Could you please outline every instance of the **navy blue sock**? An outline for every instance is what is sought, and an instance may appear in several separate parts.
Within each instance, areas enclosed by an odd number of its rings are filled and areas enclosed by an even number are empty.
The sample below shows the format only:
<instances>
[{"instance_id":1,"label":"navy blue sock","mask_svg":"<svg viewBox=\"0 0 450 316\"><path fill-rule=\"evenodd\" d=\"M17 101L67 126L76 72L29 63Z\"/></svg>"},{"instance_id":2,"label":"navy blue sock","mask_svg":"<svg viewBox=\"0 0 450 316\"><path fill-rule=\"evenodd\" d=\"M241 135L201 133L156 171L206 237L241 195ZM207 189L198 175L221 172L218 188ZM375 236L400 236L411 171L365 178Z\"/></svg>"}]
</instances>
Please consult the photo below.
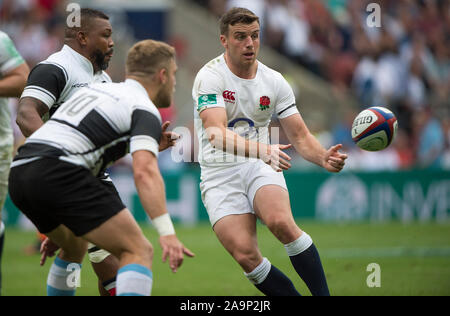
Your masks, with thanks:
<instances>
[{"instance_id":1,"label":"navy blue sock","mask_svg":"<svg viewBox=\"0 0 450 316\"><path fill-rule=\"evenodd\" d=\"M306 284L311 292L312 296L330 296L329 290L324 272L318 252L314 244L312 244L309 248L298 254L294 256L290 256L290 259L295 269L299 275Z\"/></svg>"},{"instance_id":2,"label":"navy blue sock","mask_svg":"<svg viewBox=\"0 0 450 316\"><path fill-rule=\"evenodd\" d=\"M264 294L268 296L300 296L290 279L268 261L267 258L263 258L263 260L253 271L249 273L245 273L246 277Z\"/></svg>"},{"instance_id":3,"label":"navy blue sock","mask_svg":"<svg viewBox=\"0 0 450 316\"><path fill-rule=\"evenodd\" d=\"M302 296L298 292L294 286L292 282L287 276L274 266L272 265L269 273L266 278L263 282L259 284L254 284L258 289L267 296Z\"/></svg>"}]
</instances>

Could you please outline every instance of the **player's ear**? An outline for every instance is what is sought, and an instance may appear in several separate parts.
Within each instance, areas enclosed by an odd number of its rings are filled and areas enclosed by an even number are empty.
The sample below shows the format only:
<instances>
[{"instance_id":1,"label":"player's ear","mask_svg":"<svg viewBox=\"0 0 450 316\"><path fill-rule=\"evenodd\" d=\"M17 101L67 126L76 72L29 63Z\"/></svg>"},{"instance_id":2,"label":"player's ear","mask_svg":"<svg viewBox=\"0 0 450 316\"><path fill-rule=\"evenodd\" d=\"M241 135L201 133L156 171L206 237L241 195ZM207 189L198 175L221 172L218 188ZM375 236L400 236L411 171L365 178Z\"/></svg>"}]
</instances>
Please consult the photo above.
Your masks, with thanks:
<instances>
[{"instance_id":1,"label":"player's ear","mask_svg":"<svg viewBox=\"0 0 450 316\"><path fill-rule=\"evenodd\" d=\"M82 31L78 31L76 35L76 38L78 42L79 42L81 46L86 46L87 44L87 37L86 33Z\"/></svg>"},{"instance_id":2,"label":"player's ear","mask_svg":"<svg viewBox=\"0 0 450 316\"><path fill-rule=\"evenodd\" d=\"M223 47L226 49L228 48L227 37L224 35L220 35L220 41Z\"/></svg>"},{"instance_id":3,"label":"player's ear","mask_svg":"<svg viewBox=\"0 0 450 316\"><path fill-rule=\"evenodd\" d=\"M163 85L166 84L166 83L168 79L168 72L166 68L161 68L158 73L158 76L159 80Z\"/></svg>"}]
</instances>

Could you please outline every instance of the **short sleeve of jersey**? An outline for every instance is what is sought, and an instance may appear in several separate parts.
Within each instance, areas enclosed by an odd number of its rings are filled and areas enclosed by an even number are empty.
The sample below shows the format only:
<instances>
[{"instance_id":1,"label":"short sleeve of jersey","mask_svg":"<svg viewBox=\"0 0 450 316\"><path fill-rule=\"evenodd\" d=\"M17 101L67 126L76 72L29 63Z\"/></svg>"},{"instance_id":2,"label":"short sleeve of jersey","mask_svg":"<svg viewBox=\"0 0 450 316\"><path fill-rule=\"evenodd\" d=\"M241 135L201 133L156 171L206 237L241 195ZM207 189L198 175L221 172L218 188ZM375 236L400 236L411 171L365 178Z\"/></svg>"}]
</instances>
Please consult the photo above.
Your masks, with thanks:
<instances>
[{"instance_id":1,"label":"short sleeve of jersey","mask_svg":"<svg viewBox=\"0 0 450 316\"><path fill-rule=\"evenodd\" d=\"M159 143L161 139L162 132L161 123L161 119L156 115L147 110L142 107L134 107L133 109L131 123L130 134L130 153L140 150L146 150L152 152L157 158L159 151Z\"/></svg>"},{"instance_id":2,"label":"short sleeve of jersey","mask_svg":"<svg viewBox=\"0 0 450 316\"><path fill-rule=\"evenodd\" d=\"M193 94L194 102L196 109L199 113L208 108L221 107L225 108L225 103L223 97L223 81L218 74L212 71L206 69L202 69L198 74L194 84L193 90Z\"/></svg>"},{"instance_id":3,"label":"short sleeve of jersey","mask_svg":"<svg viewBox=\"0 0 450 316\"><path fill-rule=\"evenodd\" d=\"M38 99L51 108L53 105L59 98L66 85L68 78L65 70L60 66L54 64L40 63L33 68L28 78L27 84L20 98L31 97Z\"/></svg>"},{"instance_id":4,"label":"short sleeve of jersey","mask_svg":"<svg viewBox=\"0 0 450 316\"><path fill-rule=\"evenodd\" d=\"M280 81L279 79L280 85L278 94L277 103L275 109L278 119L282 119L294 114L299 113L296 104L295 96L291 87L284 77L280 75Z\"/></svg>"},{"instance_id":5,"label":"short sleeve of jersey","mask_svg":"<svg viewBox=\"0 0 450 316\"><path fill-rule=\"evenodd\" d=\"M6 74L10 71L16 68L25 62L24 60L15 48L14 44L10 38L6 33L0 32L0 76L4 76Z\"/></svg>"}]
</instances>

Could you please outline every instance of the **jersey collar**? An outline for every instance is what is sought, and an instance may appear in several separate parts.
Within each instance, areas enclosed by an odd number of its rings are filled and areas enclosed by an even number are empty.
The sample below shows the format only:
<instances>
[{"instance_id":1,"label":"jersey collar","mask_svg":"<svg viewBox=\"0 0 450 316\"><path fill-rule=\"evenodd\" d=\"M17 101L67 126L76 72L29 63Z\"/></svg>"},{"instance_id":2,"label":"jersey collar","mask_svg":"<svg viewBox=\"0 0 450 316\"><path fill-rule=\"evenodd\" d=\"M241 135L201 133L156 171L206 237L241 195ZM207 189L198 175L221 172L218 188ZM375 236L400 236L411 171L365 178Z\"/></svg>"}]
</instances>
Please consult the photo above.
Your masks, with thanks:
<instances>
[{"instance_id":1,"label":"jersey collar","mask_svg":"<svg viewBox=\"0 0 450 316\"><path fill-rule=\"evenodd\" d=\"M146 90L142 84L135 80L130 78L128 78L125 80L125 84L133 86L137 90L144 96L149 99L150 99Z\"/></svg>"},{"instance_id":2,"label":"jersey collar","mask_svg":"<svg viewBox=\"0 0 450 316\"><path fill-rule=\"evenodd\" d=\"M65 44L62 50L73 56L73 57L85 71L94 75L95 75L93 66L90 60L87 59L87 58L76 51L69 46Z\"/></svg>"}]
</instances>

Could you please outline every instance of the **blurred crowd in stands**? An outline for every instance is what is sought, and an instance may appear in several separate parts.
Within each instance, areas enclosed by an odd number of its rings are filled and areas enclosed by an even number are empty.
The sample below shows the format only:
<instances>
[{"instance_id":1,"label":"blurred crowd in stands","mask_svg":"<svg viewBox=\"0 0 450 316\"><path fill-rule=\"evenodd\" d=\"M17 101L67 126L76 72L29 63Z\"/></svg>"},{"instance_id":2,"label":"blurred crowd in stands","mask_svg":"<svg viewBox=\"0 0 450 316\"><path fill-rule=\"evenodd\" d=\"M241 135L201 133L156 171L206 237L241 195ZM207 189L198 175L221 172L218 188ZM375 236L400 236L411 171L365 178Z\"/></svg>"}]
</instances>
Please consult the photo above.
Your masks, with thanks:
<instances>
[{"instance_id":1,"label":"blurred crowd in stands","mask_svg":"<svg viewBox=\"0 0 450 316\"><path fill-rule=\"evenodd\" d=\"M323 139L330 143L343 143L350 155L348 167L355 169L371 169L450 168L450 0L385 0L381 1L353 0L191 0L209 9L211 13L218 17L231 7L236 6L247 7L261 17L262 34L261 39L263 44L271 47L330 83L333 88L353 94L361 106L344 121L331 127ZM31 67L62 47L67 2L58 0L0 0L0 29L8 33L14 41L18 49ZM399 120L399 130L394 144L387 149L376 153L368 153L357 150L351 139L350 129L354 117L361 109L375 105L384 106L392 110ZM367 5L372 2L379 3L381 11L381 28L368 25L367 20L372 11L367 12ZM121 76L112 74L113 81L122 80Z\"/></svg>"},{"instance_id":2,"label":"blurred crowd in stands","mask_svg":"<svg viewBox=\"0 0 450 316\"><path fill-rule=\"evenodd\" d=\"M388 0L378 1L356 0L192 0L210 9L211 13L219 17L228 9L235 6L247 7L261 17L262 43L271 47L327 81L336 89L351 93L356 97L360 106L359 110L376 105L388 107L396 114L400 128L394 144L389 149L376 153L365 153L355 149L349 132L355 113L349 116L347 120L333 127L330 137L323 137L331 142L342 142L355 159L349 159L349 166L356 168L406 169L414 167L450 168L450 0ZM374 9L367 9L370 3L379 3L381 27L372 26Z\"/></svg>"}]
</instances>

